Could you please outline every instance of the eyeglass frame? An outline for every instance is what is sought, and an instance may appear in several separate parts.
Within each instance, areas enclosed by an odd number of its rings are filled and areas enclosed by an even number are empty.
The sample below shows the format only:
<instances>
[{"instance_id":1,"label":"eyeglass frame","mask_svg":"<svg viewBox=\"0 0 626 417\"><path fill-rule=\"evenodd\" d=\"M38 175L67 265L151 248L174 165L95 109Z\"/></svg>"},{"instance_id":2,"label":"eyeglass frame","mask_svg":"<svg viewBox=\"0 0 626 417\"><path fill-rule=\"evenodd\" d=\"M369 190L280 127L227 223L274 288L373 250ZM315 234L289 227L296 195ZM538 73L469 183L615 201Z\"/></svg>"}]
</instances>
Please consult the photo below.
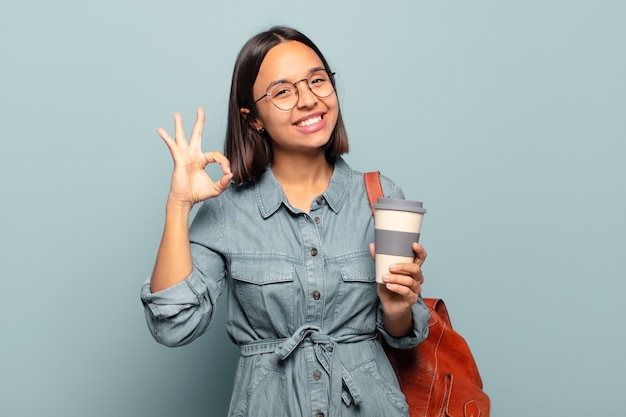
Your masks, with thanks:
<instances>
[{"instance_id":1,"label":"eyeglass frame","mask_svg":"<svg viewBox=\"0 0 626 417\"><path fill-rule=\"evenodd\" d=\"M293 82L282 80L272 84L270 86L262 96L255 100L252 104L253 107L261 100L266 97L270 97L270 102L278 109L282 111L290 111L297 106L299 99L299 89L297 85L298 84L303 81L306 81L308 89L318 98L325 98L331 96L335 90L335 85L334 80L335 72L328 73L328 71L324 68L316 68L310 72L308 76L297 81ZM283 83L287 83L292 84L295 88L296 94L298 98L295 103L291 108L287 109L283 109L279 107L272 99L270 94L270 90L276 86ZM325 96L320 96L315 93L311 87L308 81L311 76L318 71L324 71L328 76L333 88L329 94Z\"/></svg>"}]
</instances>

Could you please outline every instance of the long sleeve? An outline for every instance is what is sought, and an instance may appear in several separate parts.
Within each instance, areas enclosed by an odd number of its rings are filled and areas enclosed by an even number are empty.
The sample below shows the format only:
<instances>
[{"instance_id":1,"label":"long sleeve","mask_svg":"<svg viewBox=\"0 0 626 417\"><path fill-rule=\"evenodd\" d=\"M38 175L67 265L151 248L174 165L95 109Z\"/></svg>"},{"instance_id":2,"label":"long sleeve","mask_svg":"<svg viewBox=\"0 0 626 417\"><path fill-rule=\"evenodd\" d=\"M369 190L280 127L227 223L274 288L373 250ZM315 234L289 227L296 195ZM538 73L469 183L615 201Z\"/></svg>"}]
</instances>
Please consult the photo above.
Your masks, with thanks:
<instances>
[{"instance_id":1,"label":"long sleeve","mask_svg":"<svg viewBox=\"0 0 626 417\"><path fill-rule=\"evenodd\" d=\"M428 322L430 318L430 313L427 306L424 303L420 294L418 301L412 306L413 324L413 332L403 337L396 337L392 336L384 329L382 321L382 307L379 308L377 314L377 327L383 338L388 345L395 348L404 349L409 349L416 346L424 340L425 340L428 335Z\"/></svg>"},{"instance_id":2,"label":"long sleeve","mask_svg":"<svg viewBox=\"0 0 626 417\"><path fill-rule=\"evenodd\" d=\"M142 287L140 296L144 307L147 325L156 341L167 346L179 346L187 344L199 336L210 326L214 319L215 306L225 287L225 264L223 256L215 246L223 243L223 223L220 218L222 212L221 205L215 201L209 200L202 205L190 228L190 244L193 262L193 271L184 281L158 292L151 293L149 278Z\"/></svg>"}]
</instances>

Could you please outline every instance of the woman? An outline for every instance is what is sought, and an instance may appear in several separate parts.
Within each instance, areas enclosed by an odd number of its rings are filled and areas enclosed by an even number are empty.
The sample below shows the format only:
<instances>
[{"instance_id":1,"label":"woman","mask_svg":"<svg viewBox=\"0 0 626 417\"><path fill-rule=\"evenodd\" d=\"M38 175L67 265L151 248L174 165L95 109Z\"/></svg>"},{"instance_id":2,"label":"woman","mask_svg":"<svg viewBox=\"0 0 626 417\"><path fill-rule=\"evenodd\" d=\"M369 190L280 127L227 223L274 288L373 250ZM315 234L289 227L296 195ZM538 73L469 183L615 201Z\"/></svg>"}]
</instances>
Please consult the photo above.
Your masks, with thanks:
<instances>
[{"instance_id":1,"label":"woman","mask_svg":"<svg viewBox=\"0 0 626 417\"><path fill-rule=\"evenodd\" d=\"M215 304L228 282L227 329L232 339L239 345L241 353L229 416L408 416L407 405L377 335L396 347L413 347L426 337L429 314L421 299L422 265L427 253L415 242L415 263L397 264L385 278L386 285L375 284L373 253L373 222L361 173L352 171L340 155L349 150L331 70L318 48L304 35L287 27L275 27L250 39L242 49L235 64L231 90L225 156L219 152L201 152L204 112L200 109L188 144L185 138L181 115L175 114L175 139L162 129L158 131L174 157L174 171L166 208L166 223L153 274L142 290L147 322L156 341L171 346L187 344L203 333L212 322ZM381 178L386 197L404 198L402 191L386 177ZM224 175L214 182L203 169L210 163L220 163ZM187 228L191 206L203 200L191 227Z\"/></svg>"}]
</instances>

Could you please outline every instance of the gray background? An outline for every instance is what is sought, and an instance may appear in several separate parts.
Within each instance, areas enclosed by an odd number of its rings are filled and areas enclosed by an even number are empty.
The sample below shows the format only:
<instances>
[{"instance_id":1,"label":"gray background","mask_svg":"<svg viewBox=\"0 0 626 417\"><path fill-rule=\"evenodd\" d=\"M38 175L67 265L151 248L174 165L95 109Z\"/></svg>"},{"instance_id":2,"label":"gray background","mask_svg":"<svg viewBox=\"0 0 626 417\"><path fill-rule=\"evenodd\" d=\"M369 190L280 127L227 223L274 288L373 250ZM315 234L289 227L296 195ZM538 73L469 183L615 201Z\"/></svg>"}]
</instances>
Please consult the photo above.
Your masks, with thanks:
<instances>
[{"instance_id":1,"label":"gray background","mask_svg":"<svg viewBox=\"0 0 626 417\"><path fill-rule=\"evenodd\" d=\"M147 333L138 289L150 272L161 233L172 162L156 128L172 129L172 113L182 111L189 129L197 106L207 109L204 149L222 149L230 75L237 51L251 35L274 24L291 24L313 37L337 72L340 98L353 149L346 159L356 170L381 170L402 186L408 198L423 200L427 211L421 239L429 254L424 295L445 299L455 326L469 341L493 404L494 417L619 415L626 370L624 242L626 104L626 4L622 1L387 1L383 2L295 1L38 1L0 0L0 415L4 417L39 416L222 416L226 412L237 355L220 318L210 332L186 348L170 349L156 344Z\"/></svg>"}]
</instances>

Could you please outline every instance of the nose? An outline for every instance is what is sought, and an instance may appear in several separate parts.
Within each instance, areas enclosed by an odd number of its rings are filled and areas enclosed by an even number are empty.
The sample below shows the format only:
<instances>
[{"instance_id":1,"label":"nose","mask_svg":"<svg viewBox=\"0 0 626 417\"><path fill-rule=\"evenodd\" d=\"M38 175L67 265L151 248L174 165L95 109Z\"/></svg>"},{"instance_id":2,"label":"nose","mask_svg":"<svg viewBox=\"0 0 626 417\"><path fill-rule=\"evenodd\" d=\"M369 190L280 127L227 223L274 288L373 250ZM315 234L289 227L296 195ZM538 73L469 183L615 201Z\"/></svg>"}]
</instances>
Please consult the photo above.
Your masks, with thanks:
<instances>
[{"instance_id":1,"label":"nose","mask_svg":"<svg viewBox=\"0 0 626 417\"><path fill-rule=\"evenodd\" d=\"M318 97L312 92L308 84L308 79L303 79L294 83L297 89L298 93L298 98L297 107L309 107L313 105L318 102ZM304 82L302 88L298 87L301 82Z\"/></svg>"}]
</instances>

